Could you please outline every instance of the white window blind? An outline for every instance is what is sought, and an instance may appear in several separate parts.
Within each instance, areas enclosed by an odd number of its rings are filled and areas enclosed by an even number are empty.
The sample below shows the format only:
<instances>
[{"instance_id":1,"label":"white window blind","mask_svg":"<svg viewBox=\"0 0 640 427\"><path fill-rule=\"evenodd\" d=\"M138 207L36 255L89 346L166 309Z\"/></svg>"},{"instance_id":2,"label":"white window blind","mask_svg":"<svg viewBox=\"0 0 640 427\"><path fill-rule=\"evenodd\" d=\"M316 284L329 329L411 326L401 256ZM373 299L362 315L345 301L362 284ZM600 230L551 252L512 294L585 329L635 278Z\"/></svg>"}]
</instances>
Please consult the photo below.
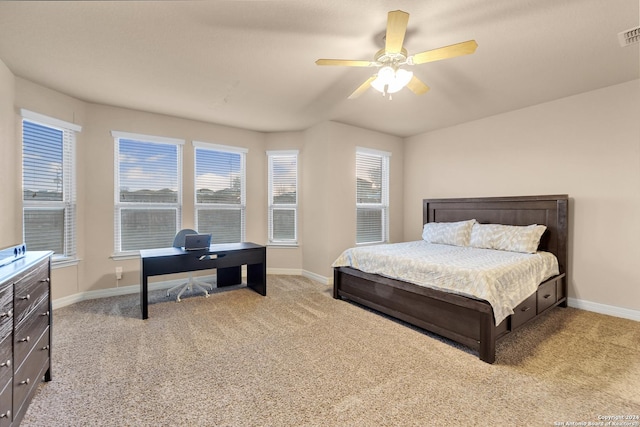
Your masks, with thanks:
<instances>
[{"instance_id":1,"label":"white window blind","mask_svg":"<svg viewBox=\"0 0 640 427\"><path fill-rule=\"evenodd\" d=\"M270 244L297 244L297 222L298 200L298 151L268 151L268 195L269 199L268 212L268 239Z\"/></svg>"},{"instance_id":2,"label":"white window blind","mask_svg":"<svg viewBox=\"0 0 640 427\"><path fill-rule=\"evenodd\" d=\"M388 242L388 220L389 180L389 153L357 147L356 153L356 244L363 244Z\"/></svg>"},{"instance_id":3,"label":"white window blind","mask_svg":"<svg viewBox=\"0 0 640 427\"><path fill-rule=\"evenodd\" d=\"M76 258L76 210L75 147L76 132L82 131L80 126L26 110L21 110L23 130L23 237L28 250L50 250L54 252L53 261L71 260Z\"/></svg>"},{"instance_id":4,"label":"white window blind","mask_svg":"<svg viewBox=\"0 0 640 427\"><path fill-rule=\"evenodd\" d=\"M241 148L194 141L195 163L195 200L196 226L199 233L210 233L212 237L212 243L236 243L245 241L246 172L246 149Z\"/></svg>"},{"instance_id":5,"label":"white window blind","mask_svg":"<svg viewBox=\"0 0 640 427\"><path fill-rule=\"evenodd\" d=\"M115 252L119 254L137 251L143 249L170 247L181 223L181 188L182 150L183 140L119 132L112 131L115 143Z\"/></svg>"}]
</instances>

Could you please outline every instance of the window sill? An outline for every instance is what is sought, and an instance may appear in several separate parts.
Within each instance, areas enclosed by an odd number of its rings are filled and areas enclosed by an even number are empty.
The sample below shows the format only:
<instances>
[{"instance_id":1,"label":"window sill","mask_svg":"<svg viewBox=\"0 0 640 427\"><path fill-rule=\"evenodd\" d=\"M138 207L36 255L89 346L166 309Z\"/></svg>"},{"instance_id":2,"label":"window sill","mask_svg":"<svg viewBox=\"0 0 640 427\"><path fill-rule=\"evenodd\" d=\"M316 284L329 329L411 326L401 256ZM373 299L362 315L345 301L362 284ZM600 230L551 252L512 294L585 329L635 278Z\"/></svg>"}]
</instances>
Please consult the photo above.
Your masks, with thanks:
<instances>
[{"instance_id":1,"label":"window sill","mask_svg":"<svg viewBox=\"0 0 640 427\"><path fill-rule=\"evenodd\" d=\"M56 259L52 259L51 267L54 269L63 268L78 265L80 261L79 259L63 258L61 258L57 260Z\"/></svg>"},{"instance_id":2,"label":"window sill","mask_svg":"<svg viewBox=\"0 0 640 427\"><path fill-rule=\"evenodd\" d=\"M133 252L125 252L113 254L109 257L112 259L116 261L122 260L135 259L139 259L140 255L139 251L135 251Z\"/></svg>"},{"instance_id":3,"label":"window sill","mask_svg":"<svg viewBox=\"0 0 640 427\"><path fill-rule=\"evenodd\" d=\"M381 242L370 242L356 243L355 246L368 246L383 245L391 243L388 241L383 241Z\"/></svg>"},{"instance_id":4,"label":"window sill","mask_svg":"<svg viewBox=\"0 0 640 427\"><path fill-rule=\"evenodd\" d=\"M266 245L269 248L273 248L292 249L297 248L300 246L296 243L287 244L281 243L283 244L277 243L270 243Z\"/></svg>"}]
</instances>

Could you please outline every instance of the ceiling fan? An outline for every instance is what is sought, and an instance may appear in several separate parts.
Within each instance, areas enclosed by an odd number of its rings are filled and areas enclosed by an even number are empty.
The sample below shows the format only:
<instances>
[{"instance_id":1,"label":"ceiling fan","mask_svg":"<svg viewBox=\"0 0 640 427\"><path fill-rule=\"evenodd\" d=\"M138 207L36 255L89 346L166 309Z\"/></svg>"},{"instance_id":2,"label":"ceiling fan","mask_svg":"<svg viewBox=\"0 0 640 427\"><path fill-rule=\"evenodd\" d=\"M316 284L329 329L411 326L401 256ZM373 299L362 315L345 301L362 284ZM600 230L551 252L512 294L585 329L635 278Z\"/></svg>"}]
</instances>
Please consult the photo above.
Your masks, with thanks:
<instances>
[{"instance_id":1,"label":"ceiling fan","mask_svg":"<svg viewBox=\"0 0 640 427\"><path fill-rule=\"evenodd\" d=\"M379 91L385 96L397 92L406 86L413 92L419 95L427 92L430 88L409 71L401 67L415 65L474 53L477 47L476 40L471 40L415 54L409 56L403 45L409 17L407 12L399 10L388 12L388 17L385 41L385 47L376 53L373 61L360 60L318 59L315 64L322 66L377 67L379 70L354 91L348 98L353 99L365 92L370 86Z\"/></svg>"}]
</instances>

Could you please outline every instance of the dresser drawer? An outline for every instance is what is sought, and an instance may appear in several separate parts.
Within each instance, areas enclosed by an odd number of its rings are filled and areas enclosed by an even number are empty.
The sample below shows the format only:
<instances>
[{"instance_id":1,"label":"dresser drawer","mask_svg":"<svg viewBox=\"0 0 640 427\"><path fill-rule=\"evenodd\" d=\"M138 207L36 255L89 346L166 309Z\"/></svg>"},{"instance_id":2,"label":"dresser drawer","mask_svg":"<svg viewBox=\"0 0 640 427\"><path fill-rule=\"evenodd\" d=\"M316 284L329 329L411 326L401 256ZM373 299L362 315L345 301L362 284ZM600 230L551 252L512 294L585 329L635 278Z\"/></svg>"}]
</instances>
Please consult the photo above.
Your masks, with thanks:
<instances>
[{"instance_id":1,"label":"dresser drawer","mask_svg":"<svg viewBox=\"0 0 640 427\"><path fill-rule=\"evenodd\" d=\"M39 339L43 332L48 328L50 320L50 316L48 300L43 300L30 315L20 324L16 328L13 336L14 346L14 364L17 369L34 345L35 341Z\"/></svg>"},{"instance_id":2,"label":"dresser drawer","mask_svg":"<svg viewBox=\"0 0 640 427\"><path fill-rule=\"evenodd\" d=\"M10 379L13 373L13 369L12 350L13 340L11 336L7 336L4 340L0 341L0 385L5 383L6 381Z\"/></svg>"},{"instance_id":3,"label":"dresser drawer","mask_svg":"<svg viewBox=\"0 0 640 427\"><path fill-rule=\"evenodd\" d=\"M16 281L14 287L14 324L19 324L39 302L44 299L48 299L49 289L49 271L48 264L42 264L37 267L33 273L24 277L20 281Z\"/></svg>"},{"instance_id":4,"label":"dresser drawer","mask_svg":"<svg viewBox=\"0 0 640 427\"><path fill-rule=\"evenodd\" d=\"M514 314L512 315L511 326L511 330L514 330L531 319L535 317L537 313L536 309L537 295L535 292L516 307L514 309Z\"/></svg>"},{"instance_id":5,"label":"dresser drawer","mask_svg":"<svg viewBox=\"0 0 640 427\"><path fill-rule=\"evenodd\" d=\"M537 293L537 313L540 313L547 309L555 304L557 300L556 285L557 280L556 279L546 282L539 286Z\"/></svg>"},{"instance_id":6,"label":"dresser drawer","mask_svg":"<svg viewBox=\"0 0 640 427\"><path fill-rule=\"evenodd\" d=\"M30 283L49 276L49 264L48 260L43 260L38 263L28 270L20 274L15 276L12 281L15 285L26 283Z\"/></svg>"},{"instance_id":7,"label":"dresser drawer","mask_svg":"<svg viewBox=\"0 0 640 427\"><path fill-rule=\"evenodd\" d=\"M0 427L10 426L11 425L13 413L12 412L12 381L6 381L1 383L0 384L0 389L3 389L0 393Z\"/></svg>"},{"instance_id":8,"label":"dresser drawer","mask_svg":"<svg viewBox=\"0 0 640 427\"><path fill-rule=\"evenodd\" d=\"M0 341L12 333L13 328L13 287L11 283L8 283L0 289Z\"/></svg>"},{"instance_id":9,"label":"dresser drawer","mask_svg":"<svg viewBox=\"0 0 640 427\"><path fill-rule=\"evenodd\" d=\"M34 388L38 386L44 374L49 366L49 331L47 329L33 347L33 351L30 352L24 362L14 374L13 383L13 411L14 415L19 413L23 404L25 403L25 399Z\"/></svg>"}]
</instances>

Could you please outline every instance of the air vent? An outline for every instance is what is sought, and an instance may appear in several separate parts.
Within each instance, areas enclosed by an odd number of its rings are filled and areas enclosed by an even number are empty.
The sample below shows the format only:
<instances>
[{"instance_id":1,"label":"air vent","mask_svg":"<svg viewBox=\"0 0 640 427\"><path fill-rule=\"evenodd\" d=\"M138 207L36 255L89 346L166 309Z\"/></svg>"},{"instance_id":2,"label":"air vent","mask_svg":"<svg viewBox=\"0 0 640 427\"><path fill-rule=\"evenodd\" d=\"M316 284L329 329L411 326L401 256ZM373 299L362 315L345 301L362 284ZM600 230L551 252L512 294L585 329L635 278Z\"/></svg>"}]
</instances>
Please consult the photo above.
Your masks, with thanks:
<instances>
[{"instance_id":1,"label":"air vent","mask_svg":"<svg viewBox=\"0 0 640 427\"><path fill-rule=\"evenodd\" d=\"M619 33L618 36L619 42L622 47L628 46L634 44L640 43L640 27L636 27L624 31Z\"/></svg>"}]
</instances>

